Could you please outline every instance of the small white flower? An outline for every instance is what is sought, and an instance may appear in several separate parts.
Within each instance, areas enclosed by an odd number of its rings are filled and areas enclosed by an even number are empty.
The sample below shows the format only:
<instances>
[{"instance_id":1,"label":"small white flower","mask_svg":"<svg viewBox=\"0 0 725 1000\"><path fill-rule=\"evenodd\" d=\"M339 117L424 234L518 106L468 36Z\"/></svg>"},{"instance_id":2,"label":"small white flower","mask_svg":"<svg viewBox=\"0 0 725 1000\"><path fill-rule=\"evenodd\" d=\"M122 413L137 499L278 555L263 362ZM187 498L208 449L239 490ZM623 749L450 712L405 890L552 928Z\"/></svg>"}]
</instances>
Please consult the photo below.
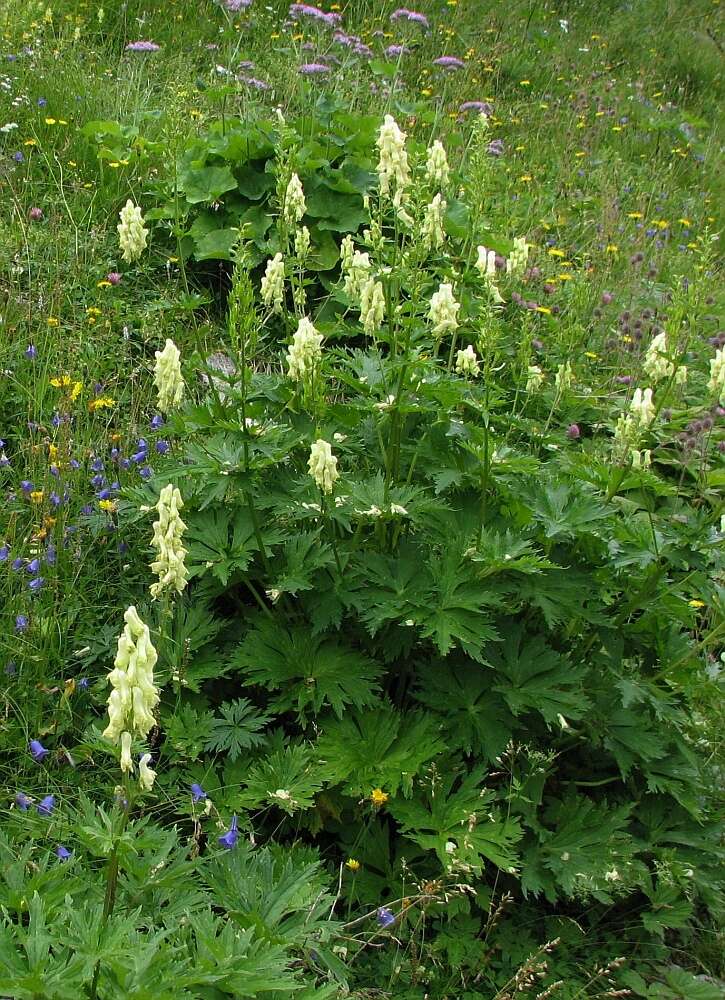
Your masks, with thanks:
<instances>
[{"instance_id":1,"label":"small white flower","mask_svg":"<svg viewBox=\"0 0 725 1000\"><path fill-rule=\"evenodd\" d=\"M403 516L407 516L408 512L406 508L401 505L395 503L391 503L390 508L391 513L397 515Z\"/></svg>"},{"instance_id":2,"label":"small white flower","mask_svg":"<svg viewBox=\"0 0 725 1000\"><path fill-rule=\"evenodd\" d=\"M396 398L394 394L391 394L387 396L386 400L374 404L374 408L380 411L384 411L390 408L394 403Z\"/></svg>"}]
</instances>

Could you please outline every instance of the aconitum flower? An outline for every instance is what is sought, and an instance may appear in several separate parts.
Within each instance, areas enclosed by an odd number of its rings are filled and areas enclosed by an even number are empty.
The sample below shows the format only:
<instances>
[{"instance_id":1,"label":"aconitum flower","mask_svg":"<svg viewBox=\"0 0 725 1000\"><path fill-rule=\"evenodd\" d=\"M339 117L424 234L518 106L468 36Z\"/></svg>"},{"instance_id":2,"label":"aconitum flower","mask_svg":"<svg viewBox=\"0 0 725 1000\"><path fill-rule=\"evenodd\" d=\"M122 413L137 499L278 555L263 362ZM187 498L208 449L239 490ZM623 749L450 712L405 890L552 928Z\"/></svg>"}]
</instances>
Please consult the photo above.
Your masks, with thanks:
<instances>
[{"instance_id":1,"label":"aconitum flower","mask_svg":"<svg viewBox=\"0 0 725 1000\"><path fill-rule=\"evenodd\" d=\"M310 249L311 239L309 229L305 226L301 226L295 234L294 247L297 258L301 260L305 258Z\"/></svg>"},{"instance_id":2,"label":"aconitum flower","mask_svg":"<svg viewBox=\"0 0 725 1000\"><path fill-rule=\"evenodd\" d=\"M339 477L337 470L337 458L332 453L330 444L322 439L317 439L311 446L308 462L309 473L323 492L327 494L332 492L336 481Z\"/></svg>"},{"instance_id":3,"label":"aconitum flower","mask_svg":"<svg viewBox=\"0 0 725 1000\"><path fill-rule=\"evenodd\" d=\"M438 249L443 245L446 236L443 226L444 217L447 207L447 203L439 192L426 207L421 226L421 235L424 246L428 249L433 248Z\"/></svg>"},{"instance_id":4,"label":"aconitum flower","mask_svg":"<svg viewBox=\"0 0 725 1000\"><path fill-rule=\"evenodd\" d=\"M190 787L193 802L197 803L208 796L199 783L192 783Z\"/></svg>"},{"instance_id":5,"label":"aconitum flower","mask_svg":"<svg viewBox=\"0 0 725 1000\"><path fill-rule=\"evenodd\" d=\"M559 364L555 377L555 386L558 393L564 392L573 384L574 377L570 362L567 361L565 364Z\"/></svg>"},{"instance_id":6,"label":"aconitum flower","mask_svg":"<svg viewBox=\"0 0 725 1000\"><path fill-rule=\"evenodd\" d=\"M371 337L381 327L385 313L385 298L382 284L370 277L361 290L360 309L360 319L366 334Z\"/></svg>"},{"instance_id":7,"label":"aconitum flower","mask_svg":"<svg viewBox=\"0 0 725 1000\"><path fill-rule=\"evenodd\" d=\"M123 259L129 263L139 258L147 245L148 230L144 228L144 222L141 209L129 199L119 213L120 221L117 227Z\"/></svg>"},{"instance_id":8,"label":"aconitum flower","mask_svg":"<svg viewBox=\"0 0 725 1000\"><path fill-rule=\"evenodd\" d=\"M39 815L44 816L50 816L52 813L55 806L55 795L49 794L42 799L38 804L36 808Z\"/></svg>"},{"instance_id":9,"label":"aconitum flower","mask_svg":"<svg viewBox=\"0 0 725 1000\"><path fill-rule=\"evenodd\" d=\"M55 853L58 858L63 861L67 860L71 858L73 852L69 850L63 845L58 845L55 850Z\"/></svg>"},{"instance_id":10,"label":"aconitum flower","mask_svg":"<svg viewBox=\"0 0 725 1000\"><path fill-rule=\"evenodd\" d=\"M279 251L275 256L267 261L264 275L261 280L261 295L263 303L272 309L274 313L282 312L284 297L284 283L285 271L283 254Z\"/></svg>"},{"instance_id":11,"label":"aconitum flower","mask_svg":"<svg viewBox=\"0 0 725 1000\"><path fill-rule=\"evenodd\" d=\"M448 182L450 170L445 149L440 140L435 140L427 152L426 173L426 177L429 182L444 187Z\"/></svg>"},{"instance_id":12,"label":"aconitum flower","mask_svg":"<svg viewBox=\"0 0 725 1000\"><path fill-rule=\"evenodd\" d=\"M725 347L720 347L716 352L715 356L710 362L710 376L707 387L709 392L717 398L720 406L725 406Z\"/></svg>"},{"instance_id":13,"label":"aconitum flower","mask_svg":"<svg viewBox=\"0 0 725 1000\"><path fill-rule=\"evenodd\" d=\"M645 388L644 390L637 388L634 393L630 406L630 412L638 425L642 427L648 427L654 420L656 414L656 410L652 396L653 392L651 388Z\"/></svg>"},{"instance_id":14,"label":"aconitum flower","mask_svg":"<svg viewBox=\"0 0 725 1000\"><path fill-rule=\"evenodd\" d=\"M342 272L345 277L344 288L346 295L353 301L359 298L363 287L371 276L372 267L368 253L354 250L350 259L343 257Z\"/></svg>"},{"instance_id":15,"label":"aconitum flower","mask_svg":"<svg viewBox=\"0 0 725 1000\"><path fill-rule=\"evenodd\" d=\"M184 504L178 487L169 484L161 490L156 509L159 519L153 523L153 536L151 544L157 553L157 559L150 564L151 571L159 577L158 581L150 586L150 594L155 598L168 589L180 594L188 583L188 572L185 565L185 557L188 551L183 547L182 537L187 527L178 513Z\"/></svg>"},{"instance_id":16,"label":"aconitum flower","mask_svg":"<svg viewBox=\"0 0 725 1000\"><path fill-rule=\"evenodd\" d=\"M49 752L38 739L34 739L30 741L29 746L30 753L33 759L37 763L41 763L48 754Z\"/></svg>"},{"instance_id":17,"label":"aconitum flower","mask_svg":"<svg viewBox=\"0 0 725 1000\"><path fill-rule=\"evenodd\" d=\"M156 771L149 767L152 757L150 753L146 753L141 756L139 763L139 783L143 791L151 791L156 777Z\"/></svg>"},{"instance_id":18,"label":"aconitum flower","mask_svg":"<svg viewBox=\"0 0 725 1000\"><path fill-rule=\"evenodd\" d=\"M124 614L125 627L118 641L118 647L113 670L109 673L108 680L112 687L108 700L109 723L103 734L105 738L117 743L125 731L135 730L144 738L155 724L153 711L159 700L159 694L153 680L153 669L157 660L157 653L152 644L148 627L139 617L135 607L131 605Z\"/></svg>"},{"instance_id":19,"label":"aconitum flower","mask_svg":"<svg viewBox=\"0 0 725 1000\"><path fill-rule=\"evenodd\" d=\"M163 413L167 413L180 405L183 399L185 386L181 372L180 357L180 352L172 340L167 338L163 352L155 351L154 383L158 392L157 407Z\"/></svg>"},{"instance_id":20,"label":"aconitum flower","mask_svg":"<svg viewBox=\"0 0 725 1000\"><path fill-rule=\"evenodd\" d=\"M429 312L429 318L433 325L433 335L437 338L442 336L446 333L455 331L458 326L457 315L461 305L455 300L451 283L441 283L438 289L431 298Z\"/></svg>"},{"instance_id":21,"label":"aconitum flower","mask_svg":"<svg viewBox=\"0 0 725 1000\"><path fill-rule=\"evenodd\" d=\"M469 345L465 350L458 350L456 362L456 371L460 374L465 374L473 376L479 374L480 368L476 354L472 345Z\"/></svg>"},{"instance_id":22,"label":"aconitum flower","mask_svg":"<svg viewBox=\"0 0 725 1000\"><path fill-rule=\"evenodd\" d=\"M633 449L631 455L632 467L636 469L648 469L651 465L651 450L641 450Z\"/></svg>"},{"instance_id":23,"label":"aconitum flower","mask_svg":"<svg viewBox=\"0 0 725 1000\"><path fill-rule=\"evenodd\" d=\"M513 242L513 248L507 259L506 266L506 270L508 274L515 275L522 273L526 268L530 248L524 237L516 237Z\"/></svg>"},{"instance_id":24,"label":"aconitum flower","mask_svg":"<svg viewBox=\"0 0 725 1000\"><path fill-rule=\"evenodd\" d=\"M289 225L294 225L300 221L306 212L306 203L302 186L299 176L295 172L291 176L286 189L283 202L282 213L284 221Z\"/></svg>"},{"instance_id":25,"label":"aconitum flower","mask_svg":"<svg viewBox=\"0 0 725 1000\"><path fill-rule=\"evenodd\" d=\"M675 370L675 366L666 356L667 349L666 334L662 332L653 338L646 352L643 364L643 369L646 375L654 382L671 377Z\"/></svg>"},{"instance_id":26,"label":"aconitum flower","mask_svg":"<svg viewBox=\"0 0 725 1000\"><path fill-rule=\"evenodd\" d=\"M288 349L287 360L289 368L289 377L298 381L310 376L322 357L321 344L323 339L307 316L299 319L298 328Z\"/></svg>"},{"instance_id":27,"label":"aconitum flower","mask_svg":"<svg viewBox=\"0 0 725 1000\"><path fill-rule=\"evenodd\" d=\"M235 813L232 818L230 829L223 835L219 836L218 841L220 845L228 849L234 848L238 840L239 836L237 817Z\"/></svg>"},{"instance_id":28,"label":"aconitum flower","mask_svg":"<svg viewBox=\"0 0 725 1000\"><path fill-rule=\"evenodd\" d=\"M407 153L405 147L406 134L400 130L392 115L387 114L379 131L376 143L379 150L379 160L377 169L380 194L384 196L389 195L391 188L391 181L395 183L394 205L400 205L405 189L410 184L410 177Z\"/></svg>"}]
</instances>

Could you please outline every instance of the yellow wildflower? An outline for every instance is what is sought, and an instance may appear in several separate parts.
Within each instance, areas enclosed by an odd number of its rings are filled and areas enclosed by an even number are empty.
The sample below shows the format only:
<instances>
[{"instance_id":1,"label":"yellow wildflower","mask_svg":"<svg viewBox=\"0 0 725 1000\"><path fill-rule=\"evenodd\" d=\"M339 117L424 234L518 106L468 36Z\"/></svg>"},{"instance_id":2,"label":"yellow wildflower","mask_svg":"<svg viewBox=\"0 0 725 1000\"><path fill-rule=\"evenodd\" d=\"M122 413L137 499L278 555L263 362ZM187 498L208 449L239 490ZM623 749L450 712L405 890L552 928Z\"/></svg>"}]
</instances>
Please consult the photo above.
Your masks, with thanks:
<instances>
[{"instance_id":1,"label":"yellow wildflower","mask_svg":"<svg viewBox=\"0 0 725 1000\"><path fill-rule=\"evenodd\" d=\"M693 599L688 602L689 606L698 609L704 607L705 603L702 601L697 599Z\"/></svg>"},{"instance_id":2,"label":"yellow wildflower","mask_svg":"<svg viewBox=\"0 0 725 1000\"><path fill-rule=\"evenodd\" d=\"M35 490L30 493L30 499L33 504L38 504L42 503L44 496L44 492L41 490Z\"/></svg>"},{"instance_id":3,"label":"yellow wildflower","mask_svg":"<svg viewBox=\"0 0 725 1000\"><path fill-rule=\"evenodd\" d=\"M47 318L47 325L51 327L59 327L59 320L55 317L51 316Z\"/></svg>"},{"instance_id":4,"label":"yellow wildflower","mask_svg":"<svg viewBox=\"0 0 725 1000\"><path fill-rule=\"evenodd\" d=\"M115 501L106 499L99 501L99 508L105 512L112 513L116 511L117 507Z\"/></svg>"},{"instance_id":5,"label":"yellow wildflower","mask_svg":"<svg viewBox=\"0 0 725 1000\"><path fill-rule=\"evenodd\" d=\"M379 787L373 789L370 795L370 801L376 809L385 805L389 799L389 794L385 792Z\"/></svg>"},{"instance_id":6,"label":"yellow wildflower","mask_svg":"<svg viewBox=\"0 0 725 1000\"><path fill-rule=\"evenodd\" d=\"M353 858L349 858L346 862L346 867L354 873L360 870L362 864L357 860Z\"/></svg>"},{"instance_id":7,"label":"yellow wildflower","mask_svg":"<svg viewBox=\"0 0 725 1000\"><path fill-rule=\"evenodd\" d=\"M115 404L115 400L110 397L104 396L100 396L88 403L88 410L92 413L105 408L112 408Z\"/></svg>"}]
</instances>

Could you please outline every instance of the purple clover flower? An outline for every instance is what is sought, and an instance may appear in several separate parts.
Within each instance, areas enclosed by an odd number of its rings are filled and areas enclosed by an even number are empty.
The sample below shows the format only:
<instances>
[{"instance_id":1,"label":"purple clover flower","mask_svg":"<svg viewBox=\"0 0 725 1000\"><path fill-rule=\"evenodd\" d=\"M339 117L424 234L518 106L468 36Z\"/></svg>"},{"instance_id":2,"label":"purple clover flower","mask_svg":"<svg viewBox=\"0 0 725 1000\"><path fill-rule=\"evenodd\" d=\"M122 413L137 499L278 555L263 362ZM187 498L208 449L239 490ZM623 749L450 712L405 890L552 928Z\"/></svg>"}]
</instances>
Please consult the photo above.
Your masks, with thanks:
<instances>
[{"instance_id":1,"label":"purple clover flower","mask_svg":"<svg viewBox=\"0 0 725 1000\"><path fill-rule=\"evenodd\" d=\"M465 68L465 62L460 58L453 56L442 56L433 60L433 64L447 70L456 70L461 68Z\"/></svg>"},{"instance_id":2,"label":"purple clover flower","mask_svg":"<svg viewBox=\"0 0 725 1000\"><path fill-rule=\"evenodd\" d=\"M55 806L55 796L51 794L44 797L38 804L36 808L39 815L44 816L50 816L52 813Z\"/></svg>"},{"instance_id":3,"label":"purple clover flower","mask_svg":"<svg viewBox=\"0 0 725 1000\"><path fill-rule=\"evenodd\" d=\"M237 817L235 813L232 818L230 829L223 835L219 836L218 841L220 845L228 849L234 848L237 842L239 837Z\"/></svg>"},{"instance_id":4,"label":"purple clover flower","mask_svg":"<svg viewBox=\"0 0 725 1000\"><path fill-rule=\"evenodd\" d=\"M140 40L138 41L132 42L126 45L126 51L139 52L154 52L159 51L160 47L159 45L151 41L145 40Z\"/></svg>"},{"instance_id":5,"label":"purple clover flower","mask_svg":"<svg viewBox=\"0 0 725 1000\"><path fill-rule=\"evenodd\" d=\"M400 8L391 13L390 20L395 21L403 19L411 23L415 23L420 25L426 29L430 26L427 18L424 14L404 8Z\"/></svg>"},{"instance_id":6,"label":"purple clover flower","mask_svg":"<svg viewBox=\"0 0 725 1000\"><path fill-rule=\"evenodd\" d=\"M29 744L29 750L33 760L37 763L41 763L48 754L49 752L38 739L32 739Z\"/></svg>"}]
</instances>

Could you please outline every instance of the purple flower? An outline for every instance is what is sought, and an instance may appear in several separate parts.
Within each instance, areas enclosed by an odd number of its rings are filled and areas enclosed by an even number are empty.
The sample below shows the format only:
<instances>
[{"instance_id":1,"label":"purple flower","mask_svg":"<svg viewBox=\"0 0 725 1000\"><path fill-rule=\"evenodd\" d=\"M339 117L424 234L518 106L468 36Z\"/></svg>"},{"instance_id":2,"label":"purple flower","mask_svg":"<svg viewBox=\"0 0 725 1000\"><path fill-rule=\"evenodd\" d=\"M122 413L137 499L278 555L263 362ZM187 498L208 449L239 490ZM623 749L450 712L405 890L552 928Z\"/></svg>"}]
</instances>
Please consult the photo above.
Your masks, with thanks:
<instances>
[{"instance_id":1,"label":"purple flower","mask_svg":"<svg viewBox=\"0 0 725 1000\"><path fill-rule=\"evenodd\" d=\"M169 442L165 440L160 440L156 442L155 446L156 452L162 455L167 454L170 448Z\"/></svg>"},{"instance_id":2,"label":"purple flower","mask_svg":"<svg viewBox=\"0 0 725 1000\"><path fill-rule=\"evenodd\" d=\"M392 44L386 48L385 53L389 58L396 58L409 53L410 49L406 46L402 44Z\"/></svg>"},{"instance_id":3,"label":"purple flower","mask_svg":"<svg viewBox=\"0 0 725 1000\"><path fill-rule=\"evenodd\" d=\"M51 794L44 797L37 806L37 811L40 816L50 816L55 806L55 796Z\"/></svg>"},{"instance_id":4,"label":"purple flower","mask_svg":"<svg viewBox=\"0 0 725 1000\"><path fill-rule=\"evenodd\" d=\"M395 921L395 916L389 908L385 907L380 907L377 912L377 922L381 927L386 928L392 925Z\"/></svg>"},{"instance_id":5,"label":"purple flower","mask_svg":"<svg viewBox=\"0 0 725 1000\"><path fill-rule=\"evenodd\" d=\"M57 508L62 504L62 500L59 494L55 491L51 491L49 495L49 499L52 505Z\"/></svg>"},{"instance_id":6,"label":"purple flower","mask_svg":"<svg viewBox=\"0 0 725 1000\"><path fill-rule=\"evenodd\" d=\"M139 469L139 474L143 480L147 480L151 478L153 474L153 470L150 466L146 465Z\"/></svg>"},{"instance_id":7,"label":"purple flower","mask_svg":"<svg viewBox=\"0 0 725 1000\"><path fill-rule=\"evenodd\" d=\"M13 571L20 571L25 565L25 560L20 557L16 557L11 564Z\"/></svg>"},{"instance_id":8,"label":"purple flower","mask_svg":"<svg viewBox=\"0 0 725 1000\"><path fill-rule=\"evenodd\" d=\"M203 789L200 784L196 783L192 783L190 787L192 796L192 800L196 803L207 797L206 793Z\"/></svg>"},{"instance_id":9,"label":"purple flower","mask_svg":"<svg viewBox=\"0 0 725 1000\"><path fill-rule=\"evenodd\" d=\"M29 744L29 748L31 755L36 763L41 763L45 757L49 752L38 739L32 739Z\"/></svg>"},{"instance_id":10,"label":"purple flower","mask_svg":"<svg viewBox=\"0 0 725 1000\"><path fill-rule=\"evenodd\" d=\"M226 0L224 5L227 10L232 13L236 13L242 10L246 10L251 4L253 0Z\"/></svg>"},{"instance_id":11,"label":"purple flower","mask_svg":"<svg viewBox=\"0 0 725 1000\"><path fill-rule=\"evenodd\" d=\"M16 793L15 799L15 803L18 808L23 811L27 811L32 802L31 798L24 793L20 791Z\"/></svg>"},{"instance_id":12,"label":"purple flower","mask_svg":"<svg viewBox=\"0 0 725 1000\"><path fill-rule=\"evenodd\" d=\"M145 40L140 40L138 41L127 44L126 51L141 52L155 52L159 50L160 46L153 42Z\"/></svg>"},{"instance_id":13,"label":"purple flower","mask_svg":"<svg viewBox=\"0 0 725 1000\"><path fill-rule=\"evenodd\" d=\"M37 106L42 108L47 106L47 101L44 97L40 97L37 101Z\"/></svg>"},{"instance_id":14,"label":"purple flower","mask_svg":"<svg viewBox=\"0 0 725 1000\"><path fill-rule=\"evenodd\" d=\"M228 849L234 848L239 837L237 818L236 813L232 818L230 829L223 835L219 836L218 841L220 845Z\"/></svg>"},{"instance_id":15,"label":"purple flower","mask_svg":"<svg viewBox=\"0 0 725 1000\"><path fill-rule=\"evenodd\" d=\"M67 860L71 857L73 852L69 850L63 845L58 845L55 850L55 853L58 858L63 861Z\"/></svg>"},{"instance_id":16,"label":"purple flower","mask_svg":"<svg viewBox=\"0 0 725 1000\"><path fill-rule=\"evenodd\" d=\"M22 151L18 151L13 154L13 160L18 163L23 163L25 159L24 155Z\"/></svg>"},{"instance_id":17,"label":"purple flower","mask_svg":"<svg viewBox=\"0 0 725 1000\"><path fill-rule=\"evenodd\" d=\"M429 28L429 23L427 18L424 14L404 8L400 8L391 13L390 18L391 21L396 21L402 19L407 20L408 22L420 24L423 28Z\"/></svg>"},{"instance_id":18,"label":"purple flower","mask_svg":"<svg viewBox=\"0 0 725 1000\"><path fill-rule=\"evenodd\" d=\"M5 562L9 557L10 550L8 545L4 544L0 549L0 562Z\"/></svg>"},{"instance_id":19,"label":"purple flower","mask_svg":"<svg viewBox=\"0 0 725 1000\"><path fill-rule=\"evenodd\" d=\"M158 430L164 426L164 420L162 415L157 414L152 417L150 422L150 426L152 430Z\"/></svg>"},{"instance_id":20,"label":"purple flower","mask_svg":"<svg viewBox=\"0 0 725 1000\"><path fill-rule=\"evenodd\" d=\"M91 468L93 472L99 473L103 471L104 467L103 460L99 457L95 457L91 463Z\"/></svg>"},{"instance_id":21,"label":"purple flower","mask_svg":"<svg viewBox=\"0 0 725 1000\"><path fill-rule=\"evenodd\" d=\"M43 587L45 583L45 577L39 576L31 580L28 585L29 588L32 593L38 593Z\"/></svg>"},{"instance_id":22,"label":"purple flower","mask_svg":"<svg viewBox=\"0 0 725 1000\"><path fill-rule=\"evenodd\" d=\"M88 689L90 683L89 679L86 677L80 677L76 683L77 687L82 690Z\"/></svg>"},{"instance_id":23,"label":"purple flower","mask_svg":"<svg viewBox=\"0 0 725 1000\"><path fill-rule=\"evenodd\" d=\"M624 375L622 376L616 376L614 381L620 384L625 385L629 385L633 382L632 376L628 375Z\"/></svg>"},{"instance_id":24,"label":"purple flower","mask_svg":"<svg viewBox=\"0 0 725 1000\"><path fill-rule=\"evenodd\" d=\"M475 110L487 116L491 116L493 112L493 109L490 103L478 100L470 100L462 103L459 107L459 112L464 113L468 111Z\"/></svg>"},{"instance_id":25,"label":"purple flower","mask_svg":"<svg viewBox=\"0 0 725 1000\"><path fill-rule=\"evenodd\" d=\"M433 59L433 64L441 67L445 69L451 69L453 70L465 67L465 62L458 57L450 56L441 56L434 60Z\"/></svg>"},{"instance_id":26,"label":"purple flower","mask_svg":"<svg viewBox=\"0 0 725 1000\"><path fill-rule=\"evenodd\" d=\"M10 461L3 450L0 454L0 467L4 468L10 466Z\"/></svg>"},{"instance_id":27,"label":"purple flower","mask_svg":"<svg viewBox=\"0 0 725 1000\"><path fill-rule=\"evenodd\" d=\"M122 276L119 272L111 271L106 275L106 279L111 285L115 286L119 284L122 280Z\"/></svg>"},{"instance_id":28,"label":"purple flower","mask_svg":"<svg viewBox=\"0 0 725 1000\"><path fill-rule=\"evenodd\" d=\"M328 26L334 26L340 23L342 19L340 14L336 13L326 13L320 9L314 6L302 3L292 3L289 9L288 15L292 20L296 20L302 16L309 17L322 23Z\"/></svg>"},{"instance_id":29,"label":"purple flower","mask_svg":"<svg viewBox=\"0 0 725 1000\"><path fill-rule=\"evenodd\" d=\"M20 484L22 490L26 493L32 492L35 488L33 482L28 480L22 480Z\"/></svg>"},{"instance_id":30,"label":"purple flower","mask_svg":"<svg viewBox=\"0 0 725 1000\"><path fill-rule=\"evenodd\" d=\"M26 631L29 625L29 617L23 614L16 615L15 626L15 632L22 633Z\"/></svg>"},{"instance_id":31,"label":"purple flower","mask_svg":"<svg viewBox=\"0 0 725 1000\"><path fill-rule=\"evenodd\" d=\"M28 360L34 360L37 356L37 348L33 344L29 344L25 350L24 355Z\"/></svg>"},{"instance_id":32,"label":"purple flower","mask_svg":"<svg viewBox=\"0 0 725 1000\"><path fill-rule=\"evenodd\" d=\"M254 89L261 91L265 91L270 89L270 85L264 81L252 76L238 75L237 80Z\"/></svg>"},{"instance_id":33,"label":"purple flower","mask_svg":"<svg viewBox=\"0 0 725 1000\"><path fill-rule=\"evenodd\" d=\"M321 63L313 63L302 64L299 68L300 74L309 76L318 75L327 75L330 71L329 67Z\"/></svg>"},{"instance_id":34,"label":"purple flower","mask_svg":"<svg viewBox=\"0 0 725 1000\"><path fill-rule=\"evenodd\" d=\"M28 213L28 216L31 221L38 221L42 220L43 216L43 211L38 207L31 207Z\"/></svg>"},{"instance_id":35,"label":"purple flower","mask_svg":"<svg viewBox=\"0 0 725 1000\"><path fill-rule=\"evenodd\" d=\"M566 434L567 437L572 440L577 440L581 436L581 432L579 427L576 423L572 423L567 429Z\"/></svg>"},{"instance_id":36,"label":"purple flower","mask_svg":"<svg viewBox=\"0 0 725 1000\"><path fill-rule=\"evenodd\" d=\"M38 572L40 568L40 560L36 557L27 564L26 569L28 573L34 574Z\"/></svg>"},{"instance_id":37,"label":"purple flower","mask_svg":"<svg viewBox=\"0 0 725 1000\"><path fill-rule=\"evenodd\" d=\"M56 548L51 542L47 547L45 556L45 560L47 565L55 565L57 557Z\"/></svg>"}]
</instances>

